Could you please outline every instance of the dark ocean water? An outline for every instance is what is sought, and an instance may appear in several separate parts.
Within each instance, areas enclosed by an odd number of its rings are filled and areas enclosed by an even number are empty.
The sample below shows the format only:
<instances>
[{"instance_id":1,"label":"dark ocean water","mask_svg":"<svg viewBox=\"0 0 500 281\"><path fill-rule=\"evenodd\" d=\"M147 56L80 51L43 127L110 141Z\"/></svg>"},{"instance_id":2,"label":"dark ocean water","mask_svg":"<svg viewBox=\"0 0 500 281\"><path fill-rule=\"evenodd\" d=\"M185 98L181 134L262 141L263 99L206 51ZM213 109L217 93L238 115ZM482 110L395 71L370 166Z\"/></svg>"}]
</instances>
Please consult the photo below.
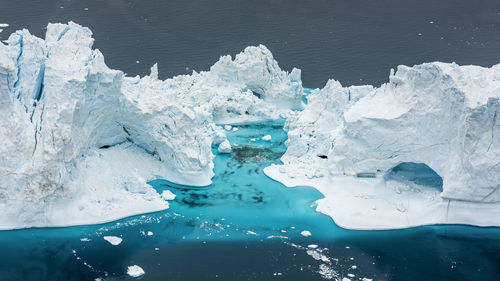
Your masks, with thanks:
<instances>
[{"instance_id":1,"label":"dark ocean water","mask_svg":"<svg viewBox=\"0 0 500 281\"><path fill-rule=\"evenodd\" d=\"M178 196L167 211L129 218L108 224L65 228L33 229L0 232L0 281L21 280L37 281L48 280L133 280L126 273L127 266L137 264L147 272L140 280L224 280L319 280L348 278L352 280L480 280L491 281L500 280L500 229L463 226L429 226L403 230L366 232L344 230L335 225L330 218L315 212L311 205L322 196L315 189L304 187L288 189L264 176L261 169L278 161L285 148L283 143L286 137L279 124L262 124L242 127L229 135L232 144L239 144L232 156L226 155L216 157L214 185L204 189L183 188L161 180L153 183L158 190L170 189ZM108 65L132 75L149 73L149 66L159 61L161 78L208 69L221 55L237 53L249 45L266 44L284 69L302 68L304 85L320 88L331 77L345 84L385 83L390 68L400 64L411 65L434 60L490 66L500 61L500 1L436 0L313 0L309 1L257 0L192 0L153 1L90 0L32 1L0 0L0 23L10 23L0 35L1 41L18 28L27 28L36 35L43 36L47 22L66 22L71 20L91 28L96 39L95 46L104 53ZM122 236L124 242L114 247L102 239L104 235ZM266 134L273 135L273 142L249 141ZM314 234L307 238L300 235L301 230L309 230ZM307 247L312 244L318 245L317 250Z\"/></svg>"},{"instance_id":2,"label":"dark ocean water","mask_svg":"<svg viewBox=\"0 0 500 281\"><path fill-rule=\"evenodd\" d=\"M413 65L435 60L489 66L500 62L500 1L494 0L288 0L88 0L84 1L68 0L0 0L0 21L12 24L0 34L3 39L16 29L27 28L36 35L44 35L44 28L48 22L66 22L71 20L91 28L96 39L95 46L103 52L110 67L123 70L132 75L149 73L149 67L155 62L159 62L161 79L197 70L207 70L221 55L238 53L249 45L265 44L272 52L282 67L290 71L292 67L302 68L304 84L310 87L322 87L329 78L335 78L345 85L358 84L380 84L388 80L389 69L401 64Z\"/></svg>"}]
</instances>

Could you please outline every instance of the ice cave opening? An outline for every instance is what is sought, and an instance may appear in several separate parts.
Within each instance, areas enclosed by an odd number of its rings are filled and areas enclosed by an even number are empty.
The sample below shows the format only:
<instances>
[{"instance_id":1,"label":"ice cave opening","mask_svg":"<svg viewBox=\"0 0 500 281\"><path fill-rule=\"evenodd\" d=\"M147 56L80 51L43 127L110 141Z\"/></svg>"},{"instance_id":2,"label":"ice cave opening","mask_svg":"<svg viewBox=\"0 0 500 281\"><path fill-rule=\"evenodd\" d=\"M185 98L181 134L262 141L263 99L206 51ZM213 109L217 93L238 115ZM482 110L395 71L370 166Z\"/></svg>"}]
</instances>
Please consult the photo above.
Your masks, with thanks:
<instances>
[{"instance_id":1,"label":"ice cave opening","mask_svg":"<svg viewBox=\"0 0 500 281\"><path fill-rule=\"evenodd\" d=\"M443 190L443 181L442 177L438 174L431 168L427 165L423 163L403 162L392 168L385 176L386 181L392 180L406 182L410 182L418 185L438 189L441 193Z\"/></svg>"}]
</instances>

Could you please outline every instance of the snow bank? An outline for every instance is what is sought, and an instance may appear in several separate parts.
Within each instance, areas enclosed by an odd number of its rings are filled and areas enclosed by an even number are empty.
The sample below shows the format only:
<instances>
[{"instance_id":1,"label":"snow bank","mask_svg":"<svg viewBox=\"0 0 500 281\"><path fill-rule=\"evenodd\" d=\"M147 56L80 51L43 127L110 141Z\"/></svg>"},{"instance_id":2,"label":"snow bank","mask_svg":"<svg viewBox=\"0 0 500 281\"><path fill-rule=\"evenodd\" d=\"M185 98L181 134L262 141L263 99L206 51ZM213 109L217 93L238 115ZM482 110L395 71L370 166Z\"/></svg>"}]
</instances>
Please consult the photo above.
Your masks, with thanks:
<instances>
[{"instance_id":1,"label":"snow bank","mask_svg":"<svg viewBox=\"0 0 500 281\"><path fill-rule=\"evenodd\" d=\"M305 110L288 118L286 126L288 132L287 151L282 158L284 166L272 166L265 169L266 174L288 186L309 185L317 187L326 197L318 202L318 210L329 215L340 225L347 228L364 229L387 229L439 223L468 224L484 226L500 226L500 121L498 117L500 106L500 64L489 68L435 62L411 67L399 66L396 73L391 72L390 82L378 88L370 86L342 87L339 82L332 80L321 90L314 90L308 98L308 104ZM442 177L442 190L401 178L389 178L390 170L402 163L423 163Z\"/></svg>"},{"instance_id":2,"label":"snow bank","mask_svg":"<svg viewBox=\"0 0 500 281\"><path fill-rule=\"evenodd\" d=\"M89 29L71 22L67 24L48 24L45 40L31 35L27 30L18 31L10 36L7 45L0 43L0 111L4 117L0 121L0 229L100 223L140 213L167 209L169 204L147 182L152 179L163 178L176 183L201 186L210 184L213 174L212 147L226 141L224 131L215 123L267 120L287 116L290 106L299 108L302 91L300 71L295 69L289 74L281 70L266 46L248 47L233 60L228 56L222 57L209 71L179 76L164 81L158 80L158 66L154 64L148 77L128 77L121 71L109 69L105 64L103 55L97 49L92 49L93 39Z\"/></svg>"}]
</instances>

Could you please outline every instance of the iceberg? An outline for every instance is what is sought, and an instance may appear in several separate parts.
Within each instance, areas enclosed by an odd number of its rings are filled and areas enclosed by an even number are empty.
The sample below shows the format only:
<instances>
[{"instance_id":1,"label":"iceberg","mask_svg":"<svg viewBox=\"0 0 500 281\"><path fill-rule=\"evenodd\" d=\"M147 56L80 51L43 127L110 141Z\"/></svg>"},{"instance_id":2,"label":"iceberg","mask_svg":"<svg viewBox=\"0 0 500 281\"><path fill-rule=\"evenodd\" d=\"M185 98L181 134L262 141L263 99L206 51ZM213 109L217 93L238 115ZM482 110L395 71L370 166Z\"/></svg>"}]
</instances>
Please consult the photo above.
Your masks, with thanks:
<instances>
[{"instance_id":1,"label":"iceberg","mask_svg":"<svg viewBox=\"0 0 500 281\"><path fill-rule=\"evenodd\" d=\"M94 40L90 30L71 21L67 24L48 24L45 40L31 35L27 29L11 34L6 44L0 43L0 111L4 117L0 122L0 229L88 224L101 223L141 213L165 210L169 203L149 185L148 181L161 178L175 183L196 186L210 185L213 174L212 148L222 144L226 152L227 137L219 124L276 119L290 114L290 108L301 108L302 86L299 69L294 69L289 73L282 71L266 46L248 47L234 58L225 55L207 71L178 76L164 81L158 79L158 65L154 64L148 77L128 77L121 71L108 68L100 51L92 48Z\"/></svg>"},{"instance_id":2,"label":"iceberg","mask_svg":"<svg viewBox=\"0 0 500 281\"><path fill-rule=\"evenodd\" d=\"M378 87L368 86L343 87L338 81L330 80L322 90L314 89L307 98L307 105L305 109L292 115L287 119L285 127L288 132L287 150L282 159L283 165L273 165L265 169L266 174L288 186L307 185L315 187L325 195L324 199L319 200L317 210L331 216L339 226L354 229L395 229L430 224L468 224L482 226L500 226L500 121L498 117L500 106L500 64L487 68L476 66L460 66L454 63L433 62L411 67L399 66L396 72L391 70L389 82ZM430 183L417 179L422 172L432 179Z\"/></svg>"}]
</instances>

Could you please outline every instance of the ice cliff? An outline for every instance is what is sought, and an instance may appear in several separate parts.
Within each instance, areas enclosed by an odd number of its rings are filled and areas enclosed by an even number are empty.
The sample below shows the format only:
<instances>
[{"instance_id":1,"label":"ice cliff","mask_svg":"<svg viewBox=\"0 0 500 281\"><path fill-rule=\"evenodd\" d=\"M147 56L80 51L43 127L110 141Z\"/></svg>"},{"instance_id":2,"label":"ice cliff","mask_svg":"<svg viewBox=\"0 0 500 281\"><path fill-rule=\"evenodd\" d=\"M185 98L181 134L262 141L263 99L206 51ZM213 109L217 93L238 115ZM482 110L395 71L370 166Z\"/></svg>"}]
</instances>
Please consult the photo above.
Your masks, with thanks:
<instances>
[{"instance_id":1,"label":"ice cliff","mask_svg":"<svg viewBox=\"0 0 500 281\"><path fill-rule=\"evenodd\" d=\"M163 81L158 79L158 66L151 67L151 75L144 77L127 77L123 72L107 68L102 53L93 48L92 32L88 29L71 22L67 24L48 24L45 39L36 38L26 30L18 31L9 37L7 45L0 43L0 111L4 117L0 121L0 229L8 229L39 226L58 226L104 222L135 214L166 209L169 205L146 181L162 178L181 184L196 185L209 185L213 176L212 147L225 142L226 138L218 123L267 120L289 115L289 108L300 108L302 92L300 70L295 69L289 74L281 70L266 46L248 47L233 59L225 55L206 72L195 72Z\"/></svg>"},{"instance_id":2,"label":"ice cliff","mask_svg":"<svg viewBox=\"0 0 500 281\"><path fill-rule=\"evenodd\" d=\"M364 86L343 87L338 81L330 80L323 89L313 91L308 98L307 107L287 120L286 128L288 132L287 151L282 158L284 165L268 167L265 171L270 176L290 186L299 185L311 185L319 189L326 196L318 204L318 210L331 216L342 227L360 229L383 229L408 227L426 224L459 223L487 226L500 224L500 121L498 117L500 106L500 64L489 68L435 62L411 67L399 66L396 72L391 71L389 82L380 87ZM434 174L438 184L425 184L425 180L414 180L418 173Z\"/></svg>"},{"instance_id":3,"label":"ice cliff","mask_svg":"<svg viewBox=\"0 0 500 281\"><path fill-rule=\"evenodd\" d=\"M152 66L150 75L143 77L127 77L123 72L108 68L101 53L94 48L91 30L71 22L67 24L48 24L45 39L36 38L25 29L12 34L6 44L0 43L0 111L4 116L0 122L0 230L40 226L62 226L105 222L132 215L166 209L172 196L159 194L146 182L159 178L186 185L201 186L210 184L213 173L213 151L231 154L232 148L221 126L232 123L272 120L285 116L288 135L286 154L282 157L283 164L265 168L266 174L288 186L309 185L321 191L326 197L318 201L317 210L330 216L342 227L358 229L382 229L401 228L427 224L458 223L500 227L500 64L489 68L441 63L429 63L411 67L401 66L389 76L389 82L379 87L367 86L345 87L331 79L324 88L313 90L309 95L304 109L300 70L282 71L265 46L249 47L234 57L224 56L207 71L178 76L163 81L158 79L158 65Z\"/></svg>"}]
</instances>

